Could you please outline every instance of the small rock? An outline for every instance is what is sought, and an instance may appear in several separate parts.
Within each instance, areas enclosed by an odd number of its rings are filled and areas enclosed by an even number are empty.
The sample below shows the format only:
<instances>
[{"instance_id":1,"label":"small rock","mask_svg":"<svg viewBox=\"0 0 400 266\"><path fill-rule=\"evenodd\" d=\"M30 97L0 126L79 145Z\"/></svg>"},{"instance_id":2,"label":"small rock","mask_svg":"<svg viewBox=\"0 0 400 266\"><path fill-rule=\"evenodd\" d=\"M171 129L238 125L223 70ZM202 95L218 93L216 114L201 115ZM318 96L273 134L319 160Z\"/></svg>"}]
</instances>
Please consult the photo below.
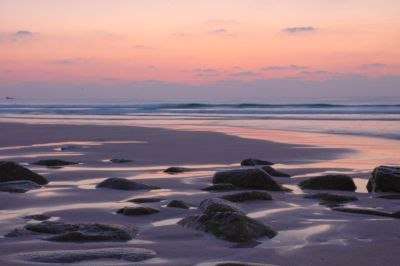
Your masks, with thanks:
<instances>
[{"instance_id":1,"label":"small rock","mask_svg":"<svg viewBox=\"0 0 400 266\"><path fill-rule=\"evenodd\" d=\"M181 167L170 167L165 170L164 171L165 173L174 174L186 172L191 170L190 169Z\"/></svg>"},{"instance_id":2,"label":"small rock","mask_svg":"<svg viewBox=\"0 0 400 266\"><path fill-rule=\"evenodd\" d=\"M367 188L369 192L400 192L400 167L380 166L373 170L372 175L367 184Z\"/></svg>"},{"instance_id":3,"label":"small rock","mask_svg":"<svg viewBox=\"0 0 400 266\"><path fill-rule=\"evenodd\" d=\"M112 248L90 249L85 249L85 248L73 250L63 250L41 251L29 252L16 254L15 257L20 260L38 263L63 263L61 264L70 263L76 263L93 260L96 261L103 259L104 260L122 260L130 262L138 262L153 258L157 255L155 252L151 250L139 248L124 247L122 248Z\"/></svg>"},{"instance_id":4,"label":"small rock","mask_svg":"<svg viewBox=\"0 0 400 266\"><path fill-rule=\"evenodd\" d=\"M251 158L247 158L249 159L245 159L241 161L241 166L248 166L265 165L273 165L274 163L264 160L257 159Z\"/></svg>"},{"instance_id":5,"label":"small rock","mask_svg":"<svg viewBox=\"0 0 400 266\"><path fill-rule=\"evenodd\" d=\"M167 207L178 208L185 209L189 209L190 207L190 205L183 201L179 200L174 200L170 201L167 205Z\"/></svg>"},{"instance_id":6,"label":"small rock","mask_svg":"<svg viewBox=\"0 0 400 266\"><path fill-rule=\"evenodd\" d=\"M229 183L234 185L237 187L253 189L257 189L275 191L286 191L286 189L284 188L270 176L269 176L262 171L255 168L249 169L241 169L224 171L216 172L213 177L213 184L225 183Z\"/></svg>"},{"instance_id":7,"label":"small rock","mask_svg":"<svg viewBox=\"0 0 400 266\"><path fill-rule=\"evenodd\" d=\"M233 202L240 202L256 200L272 200L272 199L271 195L265 192L257 191L251 191L249 192L243 192L235 194L227 195L221 197L222 199L227 200Z\"/></svg>"},{"instance_id":8,"label":"small rock","mask_svg":"<svg viewBox=\"0 0 400 266\"><path fill-rule=\"evenodd\" d=\"M121 178L107 178L107 179L103 181L97 185L97 188L105 188L121 190L145 190L158 189L158 187L150 186L132 181L127 179Z\"/></svg>"},{"instance_id":9,"label":"small rock","mask_svg":"<svg viewBox=\"0 0 400 266\"><path fill-rule=\"evenodd\" d=\"M14 181L4 182L0 182L0 191L12 193L24 193L30 190L37 189L38 189L42 187L38 184L34 182L27 180L22 180L18 181Z\"/></svg>"},{"instance_id":10,"label":"small rock","mask_svg":"<svg viewBox=\"0 0 400 266\"><path fill-rule=\"evenodd\" d=\"M127 202L140 203L151 203L164 201L166 199L160 198L133 198L135 199L131 199L127 200Z\"/></svg>"},{"instance_id":11,"label":"small rock","mask_svg":"<svg viewBox=\"0 0 400 266\"><path fill-rule=\"evenodd\" d=\"M160 210L155 208L149 207L145 207L139 206L141 207L125 207L121 209L118 210L117 213L129 216L146 215L148 215L160 212Z\"/></svg>"},{"instance_id":12,"label":"small rock","mask_svg":"<svg viewBox=\"0 0 400 266\"><path fill-rule=\"evenodd\" d=\"M201 202L199 206L200 210L204 212L205 213L226 212L237 212L243 214L244 214L243 210L241 210L241 208L235 204L229 201L223 199L217 198L209 198L211 199L206 199Z\"/></svg>"},{"instance_id":13,"label":"small rock","mask_svg":"<svg viewBox=\"0 0 400 266\"><path fill-rule=\"evenodd\" d=\"M350 191L354 191L356 190L356 186L353 180L350 176L337 174L339 175L329 175L312 177L308 179L301 182L300 182L299 186L303 189L324 190L335 190Z\"/></svg>"},{"instance_id":14,"label":"small rock","mask_svg":"<svg viewBox=\"0 0 400 266\"><path fill-rule=\"evenodd\" d=\"M31 164L37 165L51 167L58 167L70 165L75 165L79 163L75 162L71 162L62 160L54 159L50 159L48 160L40 160L36 162L35 162Z\"/></svg>"},{"instance_id":15,"label":"small rock","mask_svg":"<svg viewBox=\"0 0 400 266\"><path fill-rule=\"evenodd\" d=\"M28 169L17 164L13 162L0 162L0 182L18 181L23 180L28 180L36 183L40 185L44 185L48 183L48 182L45 178L40 175L35 173Z\"/></svg>"},{"instance_id":16,"label":"small rock","mask_svg":"<svg viewBox=\"0 0 400 266\"><path fill-rule=\"evenodd\" d=\"M133 160L125 159L111 159L110 162L117 163L129 163L134 162Z\"/></svg>"},{"instance_id":17,"label":"small rock","mask_svg":"<svg viewBox=\"0 0 400 266\"><path fill-rule=\"evenodd\" d=\"M215 264L207 264L207 266L277 266L275 265L270 264L254 263L245 262L233 261L223 261ZM204 266L206 266L205 264Z\"/></svg>"},{"instance_id":18,"label":"small rock","mask_svg":"<svg viewBox=\"0 0 400 266\"><path fill-rule=\"evenodd\" d=\"M391 217L396 218L400 218L400 217L397 212L393 213L378 211L370 209L358 208L357 208L337 207L336 208L332 208L332 210L337 211L350 213L361 214L378 216Z\"/></svg>"},{"instance_id":19,"label":"small rock","mask_svg":"<svg viewBox=\"0 0 400 266\"><path fill-rule=\"evenodd\" d=\"M52 217L45 215L41 214L37 214L35 215L31 215L25 216L22 218L27 219L40 221L44 221L49 219Z\"/></svg>"},{"instance_id":20,"label":"small rock","mask_svg":"<svg viewBox=\"0 0 400 266\"><path fill-rule=\"evenodd\" d=\"M353 196L349 196L339 195L327 193L316 193L318 194L309 195L305 195L304 198L313 199L318 199L331 202L339 202L337 203L345 202L354 201L358 200L358 198Z\"/></svg>"},{"instance_id":21,"label":"small rock","mask_svg":"<svg viewBox=\"0 0 400 266\"><path fill-rule=\"evenodd\" d=\"M266 236L272 238L278 234L267 226L238 212L215 212L213 213L208 213L201 215L187 217L179 221L178 224L185 227L206 232L212 234L218 238L233 242L248 242L256 240L258 238Z\"/></svg>"},{"instance_id":22,"label":"small rock","mask_svg":"<svg viewBox=\"0 0 400 266\"><path fill-rule=\"evenodd\" d=\"M292 176L284 172L279 171L275 169L270 166L265 166L261 168L268 173L270 175L276 177L290 177Z\"/></svg>"},{"instance_id":23,"label":"small rock","mask_svg":"<svg viewBox=\"0 0 400 266\"><path fill-rule=\"evenodd\" d=\"M232 191L237 190L239 189L235 186L231 184L227 183L218 183L220 184L215 184L210 186L203 189L201 190L208 191Z\"/></svg>"}]
</instances>

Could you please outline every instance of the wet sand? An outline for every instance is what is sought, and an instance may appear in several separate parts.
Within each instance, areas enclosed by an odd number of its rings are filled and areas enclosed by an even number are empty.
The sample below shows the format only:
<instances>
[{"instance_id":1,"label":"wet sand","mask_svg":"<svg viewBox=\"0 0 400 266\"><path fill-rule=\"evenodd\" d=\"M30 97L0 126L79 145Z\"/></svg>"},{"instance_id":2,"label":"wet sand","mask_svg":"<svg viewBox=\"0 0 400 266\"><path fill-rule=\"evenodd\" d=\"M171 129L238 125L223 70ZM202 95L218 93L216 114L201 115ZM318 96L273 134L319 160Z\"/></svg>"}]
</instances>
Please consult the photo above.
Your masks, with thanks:
<instances>
[{"instance_id":1,"label":"wet sand","mask_svg":"<svg viewBox=\"0 0 400 266\"><path fill-rule=\"evenodd\" d=\"M32 251L113 247L135 247L152 249L158 254L156 258L135 265L201 265L221 261L240 261L266 263L280 265L398 265L399 256L397 248L400 243L399 219L336 212L314 200L303 198L303 194L315 192L299 190L297 183L310 176L327 173L347 173L357 178L357 192L338 192L343 195L356 195L359 200L345 205L375 208L386 211L400 211L396 200L377 199L378 194L368 194L365 190L366 181L370 174L372 163L375 167L382 163L393 164L396 160L395 153L398 142L370 138L306 134L289 132L245 131L232 128L220 128L208 133L204 128L180 128L180 130L126 126L65 125L57 124L48 125L13 123L0 123L0 160L15 161L46 177L51 182L43 188L22 194L0 192L0 235L4 235L15 228L24 226L27 221L21 217L33 214L45 214L60 222L94 222L135 226L139 231L138 236L127 243L109 242L77 244L47 242L36 237L0 238L0 265L29 265L29 263L14 260L12 255L18 252ZM237 248L235 243L219 240L211 235L181 227L175 223L183 217L200 213L195 207L188 210L165 207L170 200L179 199L196 206L204 199L233 193L229 192L210 193L200 190L211 184L213 172L223 169L239 167L239 162L249 156L277 162L276 168L291 174L293 178L275 178L282 184L290 188L294 192L269 192L275 200L239 203L248 215L268 225L279 233L274 239L260 238L260 244L254 247ZM166 201L141 204L159 208L161 212L153 215L132 217L114 214L120 207L136 205L125 200L138 197L161 197ZM122 177L163 188L150 191L126 191L106 189L96 189L95 185L109 177ZM50 159L54 158L79 162L80 164L55 169L28 164L41 159ZM182 166L195 169L193 171L172 175L162 172L168 166ZM132 159L133 163L117 164L108 161L113 158ZM116 262L96 261L96 265L115 265ZM63 146L69 146L67 150L59 150ZM121 264L132 265L121 260ZM375 154L377 147L382 148Z\"/></svg>"}]
</instances>

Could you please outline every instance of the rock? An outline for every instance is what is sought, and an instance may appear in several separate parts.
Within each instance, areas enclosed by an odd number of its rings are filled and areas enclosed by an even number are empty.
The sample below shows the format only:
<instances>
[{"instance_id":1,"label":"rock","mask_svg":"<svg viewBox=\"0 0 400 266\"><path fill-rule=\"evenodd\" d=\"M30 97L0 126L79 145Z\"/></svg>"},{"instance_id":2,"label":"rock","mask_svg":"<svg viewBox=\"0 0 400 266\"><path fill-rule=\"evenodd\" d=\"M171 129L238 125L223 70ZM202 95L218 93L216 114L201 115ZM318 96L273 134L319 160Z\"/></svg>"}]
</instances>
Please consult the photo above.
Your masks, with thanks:
<instances>
[{"instance_id":1,"label":"rock","mask_svg":"<svg viewBox=\"0 0 400 266\"><path fill-rule=\"evenodd\" d=\"M145 190L158 189L158 187L150 186L132 181L127 179L121 178L107 178L96 186L98 188L105 188L121 190Z\"/></svg>"},{"instance_id":2,"label":"rock","mask_svg":"<svg viewBox=\"0 0 400 266\"><path fill-rule=\"evenodd\" d=\"M42 187L38 184L34 182L27 180L21 180L19 181L14 181L4 182L0 182L0 191L12 193L24 193L28 191L34 189L38 189Z\"/></svg>"},{"instance_id":3,"label":"rock","mask_svg":"<svg viewBox=\"0 0 400 266\"><path fill-rule=\"evenodd\" d=\"M275 266L271 264L253 263L246 262L232 261L220 261L222 262L218 262L215 264L208 264L203 266Z\"/></svg>"},{"instance_id":4,"label":"rock","mask_svg":"<svg viewBox=\"0 0 400 266\"><path fill-rule=\"evenodd\" d=\"M241 166L247 166L264 165L273 165L274 163L264 160L257 159L251 158L247 158L249 159L245 159L241 161Z\"/></svg>"},{"instance_id":5,"label":"rock","mask_svg":"<svg viewBox=\"0 0 400 266\"><path fill-rule=\"evenodd\" d=\"M124 226L116 225L96 224L71 224L59 222L45 221L40 223L30 224L25 225L23 229L17 229L6 235L6 237L11 237L28 235L28 233L35 234L46 234L55 235L44 239L49 241L66 242L91 242L114 241L127 241L132 239L137 234L137 230L133 228L131 229Z\"/></svg>"},{"instance_id":6,"label":"rock","mask_svg":"<svg viewBox=\"0 0 400 266\"><path fill-rule=\"evenodd\" d=\"M384 195L377 197L380 198L387 199L396 200L400 200L400 194L396 194L398 195Z\"/></svg>"},{"instance_id":7,"label":"rock","mask_svg":"<svg viewBox=\"0 0 400 266\"><path fill-rule=\"evenodd\" d=\"M276 177L290 177L292 176L284 172L279 171L275 169L270 166L265 166L261 168L268 173L270 175Z\"/></svg>"},{"instance_id":8,"label":"rock","mask_svg":"<svg viewBox=\"0 0 400 266\"><path fill-rule=\"evenodd\" d=\"M131 199L127 200L127 202L140 203L151 203L164 201L166 199L160 198L133 198L135 199Z\"/></svg>"},{"instance_id":9,"label":"rock","mask_svg":"<svg viewBox=\"0 0 400 266\"><path fill-rule=\"evenodd\" d=\"M235 186L231 184L227 183L218 183L220 184L215 184L210 186L203 189L201 190L208 191L232 191L237 190L239 189Z\"/></svg>"},{"instance_id":10,"label":"rock","mask_svg":"<svg viewBox=\"0 0 400 266\"><path fill-rule=\"evenodd\" d=\"M400 192L400 167L380 166L373 170L372 175L367 184L367 188L369 192Z\"/></svg>"},{"instance_id":11,"label":"rock","mask_svg":"<svg viewBox=\"0 0 400 266\"><path fill-rule=\"evenodd\" d=\"M299 186L303 189L324 190L335 190L350 191L354 191L356 190L356 186L353 180L350 176L337 174L339 175L329 175L312 177L308 179L301 182L300 182Z\"/></svg>"},{"instance_id":12,"label":"rock","mask_svg":"<svg viewBox=\"0 0 400 266\"><path fill-rule=\"evenodd\" d=\"M337 211L350 213L361 214L369 215L380 216L396 218L400 218L399 212L390 213L386 212L378 211L370 209L358 208L353 208L339 207L335 207L337 208L332 208L332 210Z\"/></svg>"},{"instance_id":13,"label":"rock","mask_svg":"<svg viewBox=\"0 0 400 266\"><path fill-rule=\"evenodd\" d=\"M167 205L167 207L178 208L185 209L189 209L190 207L190 205L183 201L179 200L174 200L170 201Z\"/></svg>"},{"instance_id":14,"label":"rock","mask_svg":"<svg viewBox=\"0 0 400 266\"><path fill-rule=\"evenodd\" d=\"M265 192L257 191L251 191L249 192L243 192L234 194L226 195L221 197L222 199L227 200L233 202L241 202L255 200L272 200L272 199L271 195Z\"/></svg>"},{"instance_id":15,"label":"rock","mask_svg":"<svg viewBox=\"0 0 400 266\"><path fill-rule=\"evenodd\" d=\"M178 224L185 227L206 232L212 234L218 238L233 242L248 242L256 240L258 238L266 236L272 238L278 234L267 226L238 212L212 212L201 215L187 217L179 221Z\"/></svg>"},{"instance_id":16,"label":"rock","mask_svg":"<svg viewBox=\"0 0 400 266\"><path fill-rule=\"evenodd\" d=\"M44 221L49 219L52 217L45 215L41 214L37 214L35 215L31 215L25 216L22 218L27 219L40 221Z\"/></svg>"},{"instance_id":17,"label":"rock","mask_svg":"<svg viewBox=\"0 0 400 266\"><path fill-rule=\"evenodd\" d=\"M207 214L207 213L224 212L237 212L243 214L244 214L243 210L240 209L240 207L233 203L229 201L223 199L217 198L209 198L211 199L206 199L201 202L199 206L200 210Z\"/></svg>"},{"instance_id":18,"label":"rock","mask_svg":"<svg viewBox=\"0 0 400 266\"><path fill-rule=\"evenodd\" d=\"M75 162L71 162L62 160L54 159L50 159L48 160L40 160L36 162L35 162L31 164L37 165L51 167L58 167L70 165L75 165L79 163Z\"/></svg>"},{"instance_id":19,"label":"rock","mask_svg":"<svg viewBox=\"0 0 400 266\"><path fill-rule=\"evenodd\" d=\"M28 169L17 164L13 162L0 162L0 182L18 181L23 180L28 180L34 182L38 184L43 185L47 184L48 182L45 178L40 175L35 173Z\"/></svg>"},{"instance_id":20,"label":"rock","mask_svg":"<svg viewBox=\"0 0 400 266\"><path fill-rule=\"evenodd\" d=\"M285 191L285 189L271 177L266 174L262 171L253 167L252 169L241 169L224 171L216 172L213 177L213 184L225 183L229 183L234 185L237 187L253 189L257 189L275 191Z\"/></svg>"},{"instance_id":21,"label":"rock","mask_svg":"<svg viewBox=\"0 0 400 266\"><path fill-rule=\"evenodd\" d=\"M41 251L29 252L16 254L15 258L26 261L38 263L76 263L93 260L96 261L103 259L104 260L122 260L130 262L138 262L153 258L157 255L153 250L138 248L124 247L122 248L112 248L90 249L85 249L85 248L73 250L63 250Z\"/></svg>"},{"instance_id":22,"label":"rock","mask_svg":"<svg viewBox=\"0 0 400 266\"><path fill-rule=\"evenodd\" d=\"M166 173L173 174L186 172L191 170L190 169L181 167L170 167L165 170L163 171Z\"/></svg>"},{"instance_id":23,"label":"rock","mask_svg":"<svg viewBox=\"0 0 400 266\"><path fill-rule=\"evenodd\" d=\"M111 159L110 162L117 163L129 163L134 162L133 160L125 159Z\"/></svg>"},{"instance_id":24,"label":"rock","mask_svg":"<svg viewBox=\"0 0 400 266\"><path fill-rule=\"evenodd\" d=\"M73 145L64 145L60 147L60 151L64 151L71 150L77 148L77 146Z\"/></svg>"},{"instance_id":25,"label":"rock","mask_svg":"<svg viewBox=\"0 0 400 266\"><path fill-rule=\"evenodd\" d=\"M149 207L145 207L139 206L141 207L125 207L121 209L118 210L117 213L129 216L146 215L148 215L160 212L160 210L155 208Z\"/></svg>"},{"instance_id":26,"label":"rock","mask_svg":"<svg viewBox=\"0 0 400 266\"><path fill-rule=\"evenodd\" d=\"M313 199L319 199L324 201L342 203L340 202L345 202L354 201L358 200L358 198L353 196L349 196L339 195L327 193L316 193L318 194L309 195L305 195L304 198Z\"/></svg>"}]
</instances>

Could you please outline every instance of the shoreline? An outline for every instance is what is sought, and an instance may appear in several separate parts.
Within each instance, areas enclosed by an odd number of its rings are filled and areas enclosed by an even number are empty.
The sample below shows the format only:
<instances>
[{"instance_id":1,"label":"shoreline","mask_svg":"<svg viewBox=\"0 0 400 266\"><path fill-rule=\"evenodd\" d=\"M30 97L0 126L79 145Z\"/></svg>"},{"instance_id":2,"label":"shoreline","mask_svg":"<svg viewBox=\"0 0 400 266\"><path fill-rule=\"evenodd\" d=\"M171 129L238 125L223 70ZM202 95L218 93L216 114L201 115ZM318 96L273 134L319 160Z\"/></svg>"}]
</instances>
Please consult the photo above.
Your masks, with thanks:
<instances>
[{"instance_id":1,"label":"shoreline","mask_svg":"<svg viewBox=\"0 0 400 266\"><path fill-rule=\"evenodd\" d=\"M108 242L79 244L75 243L53 243L33 237L0 238L0 262L10 266L27 264L13 259L12 255L18 252L32 252L52 250L122 247L147 248L156 252L158 257L137 264L170 266L211 265L219 261L236 261L266 263L278 265L336 265L351 260L357 265L380 264L384 255L386 265L396 265L398 259L396 248L400 241L394 233L399 224L397 219L336 212L314 200L302 197L319 191L300 190L297 183L311 176L332 173L349 174L366 182L372 169L363 161L371 155L368 151L382 143L347 140L361 150L355 151L341 148L344 140L335 136L326 136L319 140L331 144L324 147L309 144L314 140L307 135L276 132L276 135L260 135L259 131L250 131L255 135L245 135L248 131L220 128L221 132L208 132L195 127L191 131L144 127L124 126L58 125L37 125L17 123L0 123L0 160L15 161L47 178L50 182L45 187L22 193L12 193L0 192L0 235L4 235L16 228L24 226L27 222L23 217L27 215L44 214L51 216L51 220L72 223L100 223L133 226L139 230L139 234L132 240L125 243ZM211 184L213 175L216 171L239 168L239 162L249 156L276 162L275 168L290 174L292 178L276 177L277 182L295 190L291 192L267 192L273 197L272 201L252 201L240 204L247 215L269 226L279 233L274 239L261 238L256 246L238 248L236 244L218 239L208 234L182 227L175 223L186 216L199 214L198 204L203 200L212 197L221 197L235 192L208 192L201 190ZM358 197L358 201L345 205L389 211L398 211L397 201L376 198L380 193L370 194L363 191L349 192L341 191L336 194ZM95 188L97 184L109 177L118 177L162 188L149 191L127 191ZM115 214L118 209L127 206L147 206L159 209L160 213L135 217ZM54 168L28 164L38 160L55 158L78 162L82 164ZM166 199L161 202L139 204L127 203L128 198L156 197ZM175 199L182 200L194 207L187 210L166 207L167 202ZM181 166L190 167L192 171L172 175L162 172L168 166ZM303 144L294 144L262 140L256 138L284 139L290 137L291 143L303 139ZM132 159L132 163L119 164L108 162L111 158ZM120 265L113 262L99 260L96 265ZM383 145L378 155L385 151L387 143ZM350 167L352 162L362 167ZM127 262L118 261L123 265L131 265ZM365 187L365 182L356 184ZM354 254L361 255L354 259ZM371 145L363 147L356 145Z\"/></svg>"}]
</instances>

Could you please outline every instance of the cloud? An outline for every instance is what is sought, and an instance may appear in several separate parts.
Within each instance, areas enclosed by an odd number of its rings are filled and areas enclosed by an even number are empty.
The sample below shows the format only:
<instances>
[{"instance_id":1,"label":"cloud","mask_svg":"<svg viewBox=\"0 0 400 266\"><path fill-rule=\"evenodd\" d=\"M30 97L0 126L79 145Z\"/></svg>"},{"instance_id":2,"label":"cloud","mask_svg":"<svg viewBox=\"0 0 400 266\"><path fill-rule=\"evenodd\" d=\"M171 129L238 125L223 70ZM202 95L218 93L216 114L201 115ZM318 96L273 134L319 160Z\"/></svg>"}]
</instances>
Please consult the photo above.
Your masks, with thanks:
<instances>
[{"instance_id":1,"label":"cloud","mask_svg":"<svg viewBox=\"0 0 400 266\"><path fill-rule=\"evenodd\" d=\"M282 30L283 32L295 34L296 33L300 33L315 32L317 29L313 27L309 26L304 26L302 27L289 27Z\"/></svg>"},{"instance_id":2,"label":"cloud","mask_svg":"<svg viewBox=\"0 0 400 266\"><path fill-rule=\"evenodd\" d=\"M260 74L252 71L243 71L241 72L233 73L232 76L237 76L246 77L259 75Z\"/></svg>"},{"instance_id":3,"label":"cloud","mask_svg":"<svg viewBox=\"0 0 400 266\"><path fill-rule=\"evenodd\" d=\"M137 44L132 47L135 49L149 49L152 47L142 44Z\"/></svg>"},{"instance_id":4,"label":"cloud","mask_svg":"<svg viewBox=\"0 0 400 266\"><path fill-rule=\"evenodd\" d=\"M219 28L217 29L209 30L208 33L213 34L224 34L228 32L228 30L224 28Z\"/></svg>"},{"instance_id":5,"label":"cloud","mask_svg":"<svg viewBox=\"0 0 400 266\"><path fill-rule=\"evenodd\" d=\"M301 71L300 74L305 75L326 75L331 74L333 73L323 70L318 70L314 71Z\"/></svg>"},{"instance_id":6,"label":"cloud","mask_svg":"<svg viewBox=\"0 0 400 266\"><path fill-rule=\"evenodd\" d=\"M18 31L17 31L13 34L16 36L30 36L36 34L32 32L27 30L20 30Z\"/></svg>"},{"instance_id":7,"label":"cloud","mask_svg":"<svg viewBox=\"0 0 400 266\"><path fill-rule=\"evenodd\" d=\"M299 65L291 64L293 65L279 66L268 66L261 69L263 71L273 71L290 70L299 70L308 69L308 67Z\"/></svg>"},{"instance_id":8,"label":"cloud","mask_svg":"<svg viewBox=\"0 0 400 266\"><path fill-rule=\"evenodd\" d=\"M358 69L366 70L373 69L378 69L383 68L387 66L386 64L378 63L372 63L370 64L364 64L359 66Z\"/></svg>"},{"instance_id":9,"label":"cloud","mask_svg":"<svg viewBox=\"0 0 400 266\"><path fill-rule=\"evenodd\" d=\"M54 60L50 62L51 64L62 65L73 65L81 63L86 60L82 59L84 58L73 58L71 59L62 59Z\"/></svg>"},{"instance_id":10,"label":"cloud","mask_svg":"<svg viewBox=\"0 0 400 266\"><path fill-rule=\"evenodd\" d=\"M217 76L219 75L218 70L211 68L207 68L205 69L195 69L194 72L197 77L212 77Z\"/></svg>"}]
</instances>

